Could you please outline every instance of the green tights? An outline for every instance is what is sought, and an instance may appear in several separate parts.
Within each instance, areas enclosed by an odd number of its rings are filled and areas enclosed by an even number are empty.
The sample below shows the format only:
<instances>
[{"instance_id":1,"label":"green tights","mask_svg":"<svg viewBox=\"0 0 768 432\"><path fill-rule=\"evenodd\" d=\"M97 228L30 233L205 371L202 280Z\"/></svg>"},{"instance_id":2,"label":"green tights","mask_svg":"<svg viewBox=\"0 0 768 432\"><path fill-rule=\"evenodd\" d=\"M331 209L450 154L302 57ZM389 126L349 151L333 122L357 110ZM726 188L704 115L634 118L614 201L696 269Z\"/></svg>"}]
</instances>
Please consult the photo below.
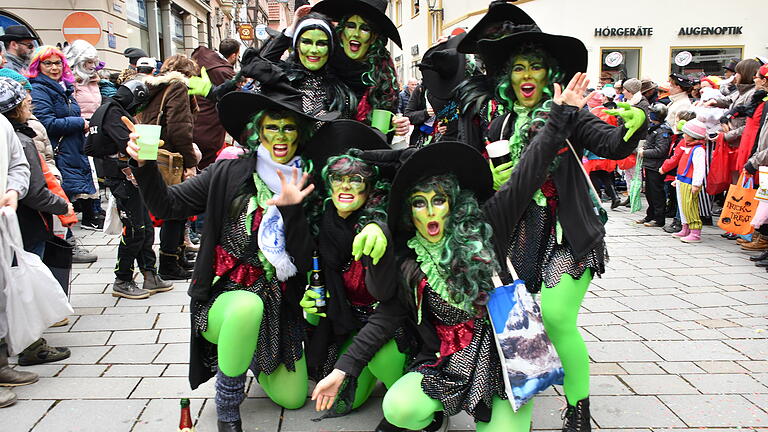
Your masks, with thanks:
<instances>
[{"instance_id":1,"label":"green tights","mask_svg":"<svg viewBox=\"0 0 768 432\"><path fill-rule=\"evenodd\" d=\"M217 297L209 311L207 330L201 334L209 342L217 345L218 361L219 369L228 377L236 377L246 373L255 353L264 307L262 300L257 294L241 290L223 292ZM305 359L303 355L296 365L295 371L291 372L282 364L270 376L260 372L258 379L259 383L270 398L276 403L288 409L297 409L305 404L308 387L308 377Z\"/></svg>"},{"instance_id":2,"label":"green tights","mask_svg":"<svg viewBox=\"0 0 768 432\"><path fill-rule=\"evenodd\" d=\"M367 365L361 372L357 379L357 387L353 404L353 410L365 403L374 389L377 381L383 382L386 388L390 388L399 378L403 376L406 360L406 356L398 350L397 345L394 340L389 340L374 356ZM341 353L344 353L353 340L351 337L341 348Z\"/></svg>"},{"instance_id":3,"label":"green tights","mask_svg":"<svg viewBox=\"0 0 768 432\"><path fill-rule=\"evenodd\" d=\"M578 401L589 396L589 359L586 346L577 326L577 318L581 304L592 279L592 272L588 269L580 279L575 279L567 274L562 275L560 282L552 288L542 286L540 303L541 303L543 324L561 360L565 374L564 379L564 390L568 403L574 407Z\"/></svg>"},{"instance_id":4,"label":"green tights","mask_svg":"<svg viewBox=\"0 0 768 432\"><path fill-rule=\"evenodd\" d=\"M421 386L423 375L417 372L410 372L405 375L394 384L385 395L382 405L385 418L393 425L412 430L421 430L432 422L435 412L444 410L443 404L439 401L431 398L424 393ZM510 402L494 396L490 422L478 422L475 429L479 432L526 432L530 430L533 402L526 403L517 413L513 410Z\"/></svg>"}]
</instances>

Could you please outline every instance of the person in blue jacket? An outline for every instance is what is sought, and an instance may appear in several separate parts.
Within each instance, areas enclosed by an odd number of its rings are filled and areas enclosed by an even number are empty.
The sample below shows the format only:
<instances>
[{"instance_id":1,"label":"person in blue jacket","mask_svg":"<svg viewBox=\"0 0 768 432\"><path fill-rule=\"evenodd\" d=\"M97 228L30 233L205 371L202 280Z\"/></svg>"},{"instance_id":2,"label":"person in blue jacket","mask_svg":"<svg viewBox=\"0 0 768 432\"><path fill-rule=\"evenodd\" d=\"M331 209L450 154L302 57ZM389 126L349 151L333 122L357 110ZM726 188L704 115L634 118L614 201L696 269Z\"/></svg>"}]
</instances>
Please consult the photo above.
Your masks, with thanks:
<instances>
[{"instance_id":1,"label":"person in blue jacket","mask_svg":"<svg viewBox=\"0 0 768 432\"><path fill-rule=\"evenodd\" d=\"M85 134L89 127L88 122L80 116L80 109L73 95L74 89L73 85L74 77L65 57L57 48L50 46L41 46L34 53L29 69L30 82L32 86L33 111L38 120L44 125L54 148L56 163L62 175L62 186L71 202L82 201L78 206L83 212L82 227L95 229L99 223L92 200L99 200L92 176L91 167L87 157L84 153Z\"/></svg>"}]
</instances>

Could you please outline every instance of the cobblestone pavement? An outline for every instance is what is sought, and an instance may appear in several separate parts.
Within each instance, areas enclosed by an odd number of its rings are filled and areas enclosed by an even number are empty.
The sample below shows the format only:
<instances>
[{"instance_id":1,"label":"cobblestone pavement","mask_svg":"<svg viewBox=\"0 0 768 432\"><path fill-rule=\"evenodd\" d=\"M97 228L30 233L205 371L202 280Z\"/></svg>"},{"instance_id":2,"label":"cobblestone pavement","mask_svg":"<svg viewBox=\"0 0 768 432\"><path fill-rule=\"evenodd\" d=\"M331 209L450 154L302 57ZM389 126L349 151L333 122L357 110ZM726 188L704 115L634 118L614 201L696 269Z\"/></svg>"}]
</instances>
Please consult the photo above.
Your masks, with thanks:
<instances>
[{"instance_id":1,"label":"cobblestone pavement","mask_svg":"<svg viewBox=\"0 0 768 432\"><path fill-rule=\"evenodd\" d=\"M734 243L721 238L719 229L705 226L703 244L686 245L655 228L644 228L630 222L638 216L619 211L611 212L607 238L611 260L606 275L594 281L584 303L579 322L592 359L592 403L594 427L604 430L625 431L743 430L768 432L768 273L752 265ZM198 432L216 431L213 379L193 392L187 383L188 329L187 283L177 283L175 290L143 300L116 299L110 295L118 238L82 231L82 239L100 258L94 265L75 265L71 301L76 311L69 326L49 330L45 336L49 343L71 347L72 357L59 363L23 368L41 374L40 383L15 389L20 399L16 405L0 410L0 430L5 432L126 431L176 431L179 415L179 397L190 397ZM255 382L248 381L248 398L241 408L247 431L371 431L381 417L381 388L360 411L343 418L312 422L317 416L309 404L297 411L285 411L272 404ZM535 399L534 429L555 430L561 427L560 410L565 402L558 392L551 390ZM466 415L452 417L451 430L474 430L472 423Z\"/></svg>"}]
</instances>

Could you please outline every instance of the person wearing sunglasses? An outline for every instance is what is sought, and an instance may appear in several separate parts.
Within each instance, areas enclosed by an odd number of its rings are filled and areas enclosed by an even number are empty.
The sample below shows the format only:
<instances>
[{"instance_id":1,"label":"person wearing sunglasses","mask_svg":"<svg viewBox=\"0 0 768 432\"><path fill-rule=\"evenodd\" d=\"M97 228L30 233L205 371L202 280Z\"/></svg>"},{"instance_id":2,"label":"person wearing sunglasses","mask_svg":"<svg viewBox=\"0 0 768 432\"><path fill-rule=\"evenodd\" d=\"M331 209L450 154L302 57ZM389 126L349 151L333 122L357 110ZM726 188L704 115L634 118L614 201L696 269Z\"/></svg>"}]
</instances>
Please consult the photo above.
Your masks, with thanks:
<instances>
[{"instance_id":1,"label":"person wearing sunglasses","mask_svg":"<svg viewBox=\"0 0 768 432\"><path fill-rule=\"evenodd\" d=\"M7 62L6 67L20 73L26 72L30 62L35 46L36 37L24 26L20 25L9 26L4 29L5 33L0 37L0 41L4 43L6 50L5 55Z\"/></svg>"}]
</instances>

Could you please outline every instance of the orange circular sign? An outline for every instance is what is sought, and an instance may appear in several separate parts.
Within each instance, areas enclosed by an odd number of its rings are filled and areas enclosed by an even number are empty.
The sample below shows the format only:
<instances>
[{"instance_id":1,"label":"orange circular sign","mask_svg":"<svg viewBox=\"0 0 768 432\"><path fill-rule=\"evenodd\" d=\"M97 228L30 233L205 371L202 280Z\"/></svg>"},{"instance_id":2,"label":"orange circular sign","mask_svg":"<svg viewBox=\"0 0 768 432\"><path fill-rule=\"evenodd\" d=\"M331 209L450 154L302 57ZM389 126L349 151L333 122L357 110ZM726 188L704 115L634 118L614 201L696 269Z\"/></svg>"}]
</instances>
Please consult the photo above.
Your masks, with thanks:
<instances>
[{"instance_id":1,"label":"orange circular sign","mask_svg":"<svg viewBox=\"0 0 768 432\"><path fill-rule=\"evenodd\" d=\"M75 12L68 15L65 19L62 26L62 32L67 42L72 43L74 40L81 39L86 41L95 46L100 39L102 31L99 21L91 14L84 12Z\"/></svg>"}]
</instances>

